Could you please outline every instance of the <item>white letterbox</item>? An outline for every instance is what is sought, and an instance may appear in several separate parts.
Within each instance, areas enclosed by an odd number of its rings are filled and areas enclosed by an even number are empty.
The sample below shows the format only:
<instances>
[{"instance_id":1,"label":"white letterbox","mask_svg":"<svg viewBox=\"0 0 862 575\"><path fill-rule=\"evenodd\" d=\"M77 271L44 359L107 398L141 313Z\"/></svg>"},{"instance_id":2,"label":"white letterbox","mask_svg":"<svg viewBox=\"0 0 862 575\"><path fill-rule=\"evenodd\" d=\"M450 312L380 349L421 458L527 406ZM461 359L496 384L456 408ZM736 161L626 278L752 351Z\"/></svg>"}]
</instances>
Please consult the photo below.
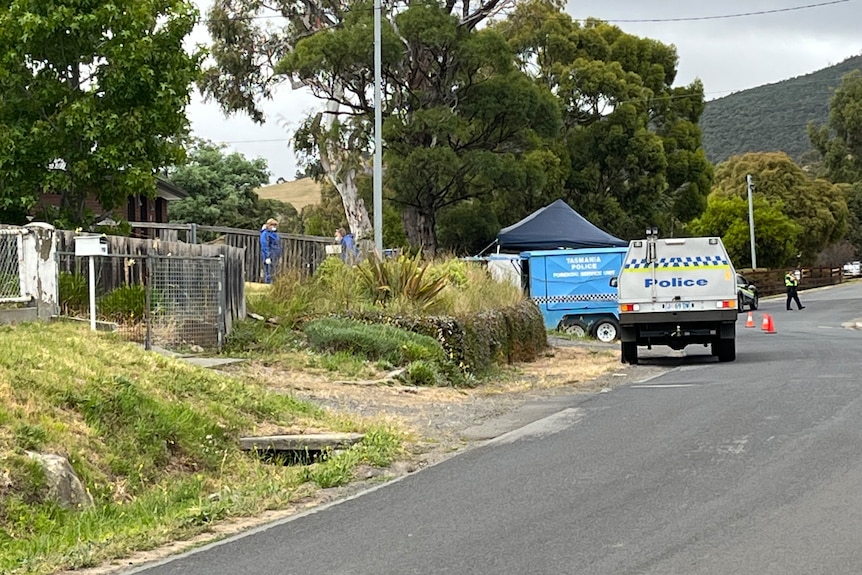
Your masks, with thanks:
<instances>
[{"instance_id":1,"label":"white letterbox","mask_svg":"<svg viewBox=\"0 0 862 575\"><path fill-rule=\"evenodd\" d=\"M75 256L96 256L108 254L108 238L104 235L86 235L75 237Z\"/></svg>"}]
</instances>

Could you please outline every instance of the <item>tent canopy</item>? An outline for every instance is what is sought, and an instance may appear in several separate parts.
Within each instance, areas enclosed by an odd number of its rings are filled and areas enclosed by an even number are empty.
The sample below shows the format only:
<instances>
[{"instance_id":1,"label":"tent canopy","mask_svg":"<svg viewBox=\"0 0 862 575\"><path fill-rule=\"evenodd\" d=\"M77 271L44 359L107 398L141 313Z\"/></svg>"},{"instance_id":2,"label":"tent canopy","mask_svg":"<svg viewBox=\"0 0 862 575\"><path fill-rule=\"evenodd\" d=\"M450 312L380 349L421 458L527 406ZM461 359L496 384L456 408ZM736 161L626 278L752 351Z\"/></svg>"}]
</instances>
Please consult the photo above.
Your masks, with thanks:
<instances>
[{"instance_id":1,"label":"tent canopy","mask_svg":"<svg viewBox=\"0 0 862 575\"><path fill-rule=\"evenodd\" d=\"M497 236L497 242L501 250L512 252L564 248L590 248L623 247L628 246L628 242L612 236L592 224L580 215L565 202L560 199L545 207L540 209L518 222L501 230Z\"/></svg>"}]
</instances>

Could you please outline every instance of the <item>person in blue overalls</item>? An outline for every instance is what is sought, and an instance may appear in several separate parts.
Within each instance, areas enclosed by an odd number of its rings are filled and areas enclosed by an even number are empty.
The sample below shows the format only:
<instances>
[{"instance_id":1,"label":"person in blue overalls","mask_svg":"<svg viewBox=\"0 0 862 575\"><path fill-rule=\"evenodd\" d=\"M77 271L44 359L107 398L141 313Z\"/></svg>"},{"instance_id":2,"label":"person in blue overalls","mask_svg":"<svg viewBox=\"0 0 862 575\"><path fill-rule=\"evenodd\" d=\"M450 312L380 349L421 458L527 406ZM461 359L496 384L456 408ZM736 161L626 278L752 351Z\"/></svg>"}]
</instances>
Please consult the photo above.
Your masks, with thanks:
<instances>
[{"instance_id":1,"label":"person in blue overalls","mask_svg":"<svg viewBox=\"0 0 862 575\"><path fill-rule=\"evenodd\" d=\"M353 264L357 262L359 254L353 234L340 227L335 231L335 240L341 247L341 259L348 264Z\"/></svg>"},{"instance_id":2,"label":"person in blue overalls","mask_svg":"<svg viewBox=\"0 0 862 575\"><path fill-rule=\"evenodd\" d=\"M264 280L267 284L271 283L276 265L281 252L281 245L280 238L277 231L278 223L274 218L269 218L260 231L260 235L261 253L264 265Z\"/></svg>"}]
</instances>

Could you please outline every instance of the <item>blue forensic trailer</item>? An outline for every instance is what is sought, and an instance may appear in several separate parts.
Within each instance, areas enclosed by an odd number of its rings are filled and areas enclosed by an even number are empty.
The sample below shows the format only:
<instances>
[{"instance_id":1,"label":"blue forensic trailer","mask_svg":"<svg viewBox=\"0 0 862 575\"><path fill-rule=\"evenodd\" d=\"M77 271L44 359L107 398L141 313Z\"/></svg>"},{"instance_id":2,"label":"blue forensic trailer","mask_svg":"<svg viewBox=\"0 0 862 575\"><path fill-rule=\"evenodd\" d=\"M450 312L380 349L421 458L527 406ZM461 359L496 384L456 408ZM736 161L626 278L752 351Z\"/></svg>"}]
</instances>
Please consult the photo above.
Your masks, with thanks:
<instances>
[{"instance_id":1,"label":"blue forensic trailer","mask_svg":"<svg viewBox=\"0 0 862 575\"><path fill-rule=\"evenodd\" d=\"M617 288L610 286L610 279L619 275L627 247L615 248L591 248L530 251L521 253L522 283L528 296L537 303L544 316L546 328L564 331L579 336L591 335L604 342L616 341L619 332L618 297Z\"/></svg>"}]
</instances>

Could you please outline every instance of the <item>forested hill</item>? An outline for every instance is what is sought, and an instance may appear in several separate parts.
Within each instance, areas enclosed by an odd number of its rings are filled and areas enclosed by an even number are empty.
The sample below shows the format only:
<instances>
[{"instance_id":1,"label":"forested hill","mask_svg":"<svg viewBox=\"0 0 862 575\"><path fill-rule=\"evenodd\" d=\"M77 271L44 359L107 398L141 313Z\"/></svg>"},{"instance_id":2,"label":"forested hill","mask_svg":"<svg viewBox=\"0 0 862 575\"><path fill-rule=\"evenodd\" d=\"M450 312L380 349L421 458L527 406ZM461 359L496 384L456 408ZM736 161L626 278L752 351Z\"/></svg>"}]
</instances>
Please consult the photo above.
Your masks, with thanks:
<instances>
[{"instance_id":1,"label":"forested hill","mask_svg":"<svg viewBox=\"0 0 862 575\"><path fill-rule=\"evenodd\" d=\"M838 64L809 74L731 94L721 98L707 102L700 124L703 132L703 145L710 161L717 163L725 160L730 156L752 151L784 151L797 161L811 147L805 129L809 121L824 125L828 119L828 106L834 89L838 86L843 75L853 70L862 70L862 55L849 58Z\"/></svg>"}]
</instances>

